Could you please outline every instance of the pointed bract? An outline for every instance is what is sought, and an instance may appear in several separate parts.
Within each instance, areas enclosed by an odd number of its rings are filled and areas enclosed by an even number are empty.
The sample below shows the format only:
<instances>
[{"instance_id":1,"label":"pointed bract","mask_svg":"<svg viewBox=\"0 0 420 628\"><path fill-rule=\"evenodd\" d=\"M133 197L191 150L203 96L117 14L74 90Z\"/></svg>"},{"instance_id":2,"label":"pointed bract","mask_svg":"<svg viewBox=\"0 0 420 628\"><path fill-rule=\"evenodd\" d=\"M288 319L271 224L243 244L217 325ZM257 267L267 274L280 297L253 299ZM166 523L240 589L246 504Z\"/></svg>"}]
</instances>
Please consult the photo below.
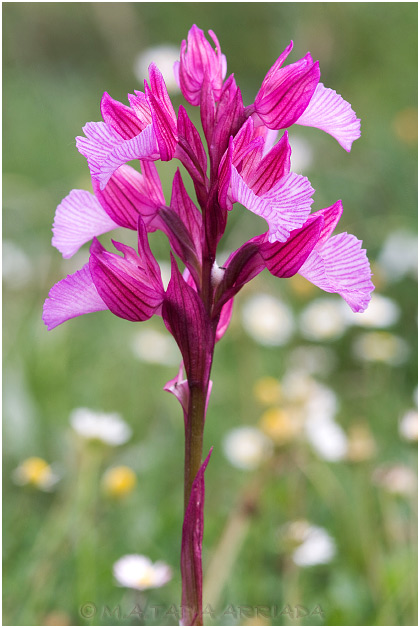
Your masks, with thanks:
<instances>
[{"instance_id":1,"label":"pointed bract","mask_svg":"<svg viewBox=\"0 0 420 628\"><path fill-rule=\"evenodd\" d=\"M212 340L211 324L202 302L196 291L187 284L178 269L176 262L171 255L171 277L162 307L162 315L166 326L175 339L180 349L183 359L187 376L190 386L208 381L211 366Z\"/></svg>"},{"instance_id":2,"label":"pointed bract","mask_svg":"<svg viewBox=\"0 0 420 628\"><path fill-rule=\"evenodd\" d=\"M205 489L204 474L212 452L212 447L207 457L201 466L193 482L190 496L184 519L182 535L181 555L182 591L182 613L181 625L195 625L201 623L202 609L202 545L204 526L204 511ZM195 599L199 600L200 608L195 608Z\"/></svg>"}]
</instances>

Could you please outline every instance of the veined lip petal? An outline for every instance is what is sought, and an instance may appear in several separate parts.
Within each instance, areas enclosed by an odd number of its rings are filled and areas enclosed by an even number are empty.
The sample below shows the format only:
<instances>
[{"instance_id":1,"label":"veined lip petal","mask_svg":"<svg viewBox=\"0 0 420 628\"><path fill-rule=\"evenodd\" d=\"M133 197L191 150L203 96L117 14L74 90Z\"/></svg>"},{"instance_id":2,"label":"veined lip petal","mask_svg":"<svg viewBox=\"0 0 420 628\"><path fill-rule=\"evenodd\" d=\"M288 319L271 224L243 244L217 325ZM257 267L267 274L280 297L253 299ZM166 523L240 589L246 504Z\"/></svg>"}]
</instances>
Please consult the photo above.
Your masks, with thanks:
<instances>
[{"instance_id":1,"label":"veined lip petal","mask_svg":"<svg viewBox=\"0 0 420 628\"><path fill-rule=\"evenodd\" d=\"M54 220L52 244L61 252L64 258L70 258L77 252L82 245L89 241L94 237L100 235L116 228L119 226L105 211L94 195L84 190L72 190L62 201L57 208Z\"/></svg>"},{"instance_id":2,"label":"veined lip petal","mask_svg":"<svg viewBox=\"0 0 420 628\"><path fill-rule=\"evenodd\" d=\"M231 186L231 194L233 199L239 202L251 211L265 219L269 226L269 233L268 238L270 242L278 241L285 242L289 236L291 231L302 226L310 213L310 208L313 201L312 196L314 191L307 178L291 172L279 181L276 186L260 197L255 194L247 185L240 176L236 168L232 165Z\"/></svg>"}]
</instances>

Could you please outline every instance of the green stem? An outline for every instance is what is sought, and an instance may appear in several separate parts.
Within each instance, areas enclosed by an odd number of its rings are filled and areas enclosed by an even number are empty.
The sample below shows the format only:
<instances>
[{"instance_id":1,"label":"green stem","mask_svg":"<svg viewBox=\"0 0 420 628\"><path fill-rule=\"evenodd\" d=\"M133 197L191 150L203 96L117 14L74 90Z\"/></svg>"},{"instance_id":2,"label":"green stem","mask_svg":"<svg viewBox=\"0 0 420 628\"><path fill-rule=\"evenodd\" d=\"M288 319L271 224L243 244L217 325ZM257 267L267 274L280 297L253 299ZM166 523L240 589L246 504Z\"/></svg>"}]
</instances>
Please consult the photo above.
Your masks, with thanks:
<instances>
[{"instance_id":1,"label":"green stem","mask_svg":"<svg viewBox=\"0 0 420 628\"><path fill-rule=\"evenodd\" d=\"M186 511L190 497L192 485L201 465L202 458L205 409L207 390L207 386L194 386L190 388L190 395L188 417L186 424L185 439L185 463L184 486L184 510Z\"/></svg>"}]
</instances>

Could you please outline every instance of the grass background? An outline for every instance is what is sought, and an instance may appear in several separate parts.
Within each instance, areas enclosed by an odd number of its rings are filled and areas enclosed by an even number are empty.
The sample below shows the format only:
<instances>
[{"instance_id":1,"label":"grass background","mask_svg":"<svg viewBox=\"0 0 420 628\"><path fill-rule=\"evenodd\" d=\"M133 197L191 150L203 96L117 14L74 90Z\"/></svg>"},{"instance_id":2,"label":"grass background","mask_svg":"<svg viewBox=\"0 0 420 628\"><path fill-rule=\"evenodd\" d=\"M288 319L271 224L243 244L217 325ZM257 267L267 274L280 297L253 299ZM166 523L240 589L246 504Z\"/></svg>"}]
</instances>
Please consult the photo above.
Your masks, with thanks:
<instances>
[{"instance_id":1,"label":"grass background","mask_svg":"<svg viewBox=\"0 0 420 628\"><path fill-rule=\"evenodd\" d=\"M385 238L399 228L417 231L417 156L415 139L398 134L398 119L417 107L417 7L415 3L3 3L3 237L22 248L31 261L31 279L23 286L6 284L3 291L4 411L3 523L4 537L4 625L37 625L60 620L76 625L115 624L115 617L101 617L100 609L120 605L128 614L136 602L168 608L180 600L178 566L182 510L183 425L178 406L161 388L174 375L174 368L138 362L130 348L138 327L105 313L82 317L48 333L41 321L42 304L51 285L78 267L49 246L55 206L73 188L90 188L88 169L73 143L86 120L99 120L99 101L104 90L120 101L140 85L133 72L134 59L140 51L163 42L179 45L193 23L216 32L247 105L252 101L267 70L292 38L295 46L293 61L309 51L320 63L323 81L350 100L362 122L362 134L349 156L332 138L311 128L290 131L311 142L315 159L306 173L317 191L314 210L342 199L345 210L340 226L362 239L371 259L376 260ZM336 356L337 369L324 381L340 398L339 421L345 429L360 417L368 423L377 444L377 457L357 465L323 462L309 450L280 452L281 463L264 483L240 553L219 603L219 610L238 605L321 606L325 615L297 619L285 614L272 618L272 624L381 625L416 625L415 505L412 500L388 495L370 482L373 469L382 462L402 462L415 468L415 448L398 436L398 418L412 403L417 379L416 338L416 283L409 277L377 289L400 304L401 318L391 330L411 344L410 359L398 368L383 364L360 364L352 355L353 328L329 346ZM262 347L244 333L239 319L245 296L266 291L288 302L297 316L308 301L286 283L263 275L238 298L231 328L218 348L213 371L214 390L206 424L205 449L215 446L207 477L204 568L209 560L233 508L256 476L231 467L222 454L222 438L233 426L257 424L262 410L251 393L258 377L284 375L289 349L306 343L297 333L288 347ZM332 564L306 569L292 568L280 552L278 530L287 521L302 517L327 528L339 547ZM120 412L135 432L129 444L113 451L81 450L68 426L71 409L82 406ZM165 588L138 596L114 586L111 564L124 554L137 552L168 562L175 568L175 577ZM35 455L57 464L63 479L51 495L14 486L10 474L24 458ZM99 475L105 467L117 463L132 465L138 476L137 490L120 504L107 501L99 490ZM233 212L227 240L234 248L261 226L249 212ZM177 624L174 614L123 618L117 623ZM94 619L84 620L78 609L89 600L99 609ZM168 260L164 240L154 239L157 259ZM160 169L166 194L171 186L171 166ZM245 618L226 614L219 623L244 623ZM142 329L164 329L161 320L142 323ZM175 109L183 100L173 96Z\"/></svg>"}]
</instances>

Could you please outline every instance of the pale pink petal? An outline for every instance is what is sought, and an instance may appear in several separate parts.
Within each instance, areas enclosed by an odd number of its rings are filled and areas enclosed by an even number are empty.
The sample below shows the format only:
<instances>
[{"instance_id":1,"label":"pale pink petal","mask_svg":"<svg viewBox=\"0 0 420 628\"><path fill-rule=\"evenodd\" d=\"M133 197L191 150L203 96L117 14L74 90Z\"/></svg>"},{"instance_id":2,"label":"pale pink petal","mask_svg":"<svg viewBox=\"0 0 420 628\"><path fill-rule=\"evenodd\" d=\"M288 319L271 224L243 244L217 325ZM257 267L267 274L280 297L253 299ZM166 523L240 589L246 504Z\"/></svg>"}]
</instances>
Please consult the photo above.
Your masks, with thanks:
<instances>
[{"instance_id":1,"label":"pale pink petal","mask_svg":"<svg viewBox=\"0 0 420 628\"><path fill-rule=\"evenodd\" d=\"M93 283L88 263L82 269L60 281L51 288L49 295L44 304L43 316L43 320L49 330L72 318L85 314L109 309L99 295Z\"/></svg>"},{"instance_id":2,"label":"pale pink petal","mask_svg":"<svg viewBox=\"0 0 420 628\"><path fill-rule=\"evenodd\" d=\"M245 183L234 166L232 166L231 185L231 194L233 199L239 202L251 211L265 219L269 226L268 241L273 242L285 242L292 231L302 226L308 217L313 200L312 195L314 191L307 178L292 172L285 176L270 190L259 198Z\"/></svg>"},{"instance_id":3,"label":"pale pink petal","mask_svg":"<svg viewBox=\"0 0 420 628\"><path fill-rule=\"evenodd\" d=\"M100 188L104 189L115 170L130 160L139 159L157 160L160 156L156 141L156 136L152 124L148 125L140 134L128 140L124 140L113 128L102 122L90 122L82 129L87 137L76 137L76 144L79 151L87 158L92 177L100 183Z\"/></svg>"},{"instance_id":4,"label":"pale pink petal","mask_svg":"<svg viewBox=\"0 0 420 628\"><path fill-rule=\"evenodd\" d=\"M346 151L350 151L353 141L360 137L360 119L356 118L356 113L352 110L351 105L332 89L326 87L319 82L308 106L300 117L296 120L296 124L317 128L322 130L333 136Z\"/></svg>"},{"instance_id":5,"label":"pale pink petal","mask_svg":"<svg viewBox=\"0 0 420 628\"><path fill-rule=\"evenodd\" d=\"M314 284L327 292L340 294L349 305L354 312L363 312L367 307L371 298L370 293L375 289L371 281L371 272L369 263L365 250L361 248L362 243L354 236L347 233L343 233L332 237L326 242L314 250L300 269L299 273Z\"/></svg>"},{"instance_id":6,"label":"pale pink petal","mask_svg":"<svg viewBox=\"0 0 420 628\"><path fill-rule=\"evenodd\" d=\"M94 196L86 190L72 190L57 207L53 227L53 232L52 245L56 247L62 254L64 258L69 258L76 253L83 244L89 241L94 237L112 230L120 226L111 219Z\"/></svg>"}]
</instances>

